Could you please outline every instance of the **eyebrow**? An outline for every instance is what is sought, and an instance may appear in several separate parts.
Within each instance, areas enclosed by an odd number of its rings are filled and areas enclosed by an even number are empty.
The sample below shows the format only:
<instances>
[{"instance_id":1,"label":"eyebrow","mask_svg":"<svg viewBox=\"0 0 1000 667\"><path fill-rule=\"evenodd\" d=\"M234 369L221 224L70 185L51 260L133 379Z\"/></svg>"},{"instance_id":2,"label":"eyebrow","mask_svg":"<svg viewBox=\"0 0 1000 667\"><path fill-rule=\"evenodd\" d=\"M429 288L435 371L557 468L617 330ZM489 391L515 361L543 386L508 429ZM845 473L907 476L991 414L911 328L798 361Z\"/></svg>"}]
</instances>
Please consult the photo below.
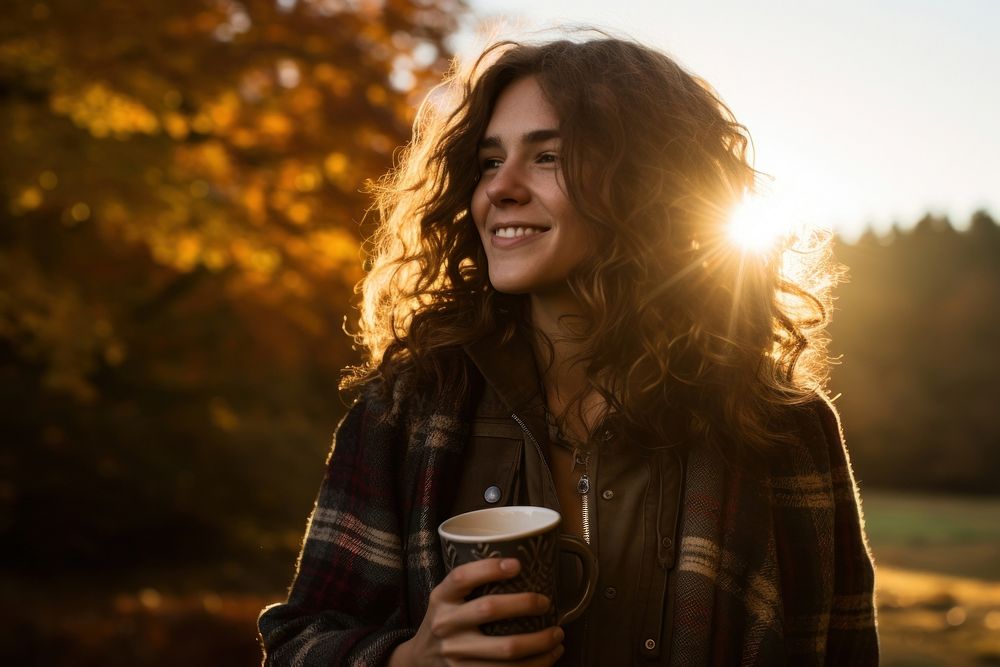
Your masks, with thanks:
<instances>
[{"instance_id":1,"label":"eyebrow","mask_svg":"<svg viewBox=\"0 0 1000 667\"><path fill-rule=\"evenodd\" d=\"M559 138L560 134L558 129L539 129L528 132L521 136L521 144L536 144ZM479 145L479 150L494 148L503 148L503 141L497 136L489 136L483 138Z\"/></svg>"}]
</instances>

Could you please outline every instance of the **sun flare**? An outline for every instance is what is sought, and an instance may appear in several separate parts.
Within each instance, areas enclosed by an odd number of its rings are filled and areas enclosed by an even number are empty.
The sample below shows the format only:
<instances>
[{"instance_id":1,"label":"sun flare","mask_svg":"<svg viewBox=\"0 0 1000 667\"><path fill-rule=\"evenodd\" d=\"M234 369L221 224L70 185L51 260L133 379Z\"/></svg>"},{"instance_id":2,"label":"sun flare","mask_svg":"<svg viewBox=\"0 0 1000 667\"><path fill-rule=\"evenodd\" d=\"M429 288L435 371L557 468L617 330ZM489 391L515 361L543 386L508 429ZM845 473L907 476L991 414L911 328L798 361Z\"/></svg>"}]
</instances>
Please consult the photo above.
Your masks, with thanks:
<instances>
[{"instance_id":1,"label":"sun flare","mask_svg":"<svg viewBox=\"0 0 1000 667\"><path fill-rule=\"evenodd\" d=\"M787 219L771 199L758 196L746 196L730 213L727 232L731 242L746 252L766 252L789 230Z\"/></svg>"}]
</instances>

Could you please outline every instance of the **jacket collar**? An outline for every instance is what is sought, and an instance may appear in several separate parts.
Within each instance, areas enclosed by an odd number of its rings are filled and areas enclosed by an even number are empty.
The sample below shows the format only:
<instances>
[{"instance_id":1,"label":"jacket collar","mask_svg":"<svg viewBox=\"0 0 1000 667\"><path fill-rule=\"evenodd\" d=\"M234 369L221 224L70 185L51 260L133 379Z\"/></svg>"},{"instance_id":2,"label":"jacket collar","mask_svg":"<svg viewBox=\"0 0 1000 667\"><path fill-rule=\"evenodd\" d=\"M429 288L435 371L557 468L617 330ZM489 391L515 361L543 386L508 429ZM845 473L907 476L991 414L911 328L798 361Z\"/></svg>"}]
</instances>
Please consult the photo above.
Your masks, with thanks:
<instances>
[{"instance_id":1,"label":"jacket collar","mask_svg":"<svg viewBox=\"0 0 1000 667\"><path fill-rule=\"evenodd\" d=\"M550 443L545 413L545 403L533 350L526 334L518 327L510 337L499 327L491 333L465 346L466 352L489 385L509 412L509 416L515 419L534 443L524 447L526 504L547 507L561 511L557 492L551 475L548 454Z\"/></svg>"}]
</instances>

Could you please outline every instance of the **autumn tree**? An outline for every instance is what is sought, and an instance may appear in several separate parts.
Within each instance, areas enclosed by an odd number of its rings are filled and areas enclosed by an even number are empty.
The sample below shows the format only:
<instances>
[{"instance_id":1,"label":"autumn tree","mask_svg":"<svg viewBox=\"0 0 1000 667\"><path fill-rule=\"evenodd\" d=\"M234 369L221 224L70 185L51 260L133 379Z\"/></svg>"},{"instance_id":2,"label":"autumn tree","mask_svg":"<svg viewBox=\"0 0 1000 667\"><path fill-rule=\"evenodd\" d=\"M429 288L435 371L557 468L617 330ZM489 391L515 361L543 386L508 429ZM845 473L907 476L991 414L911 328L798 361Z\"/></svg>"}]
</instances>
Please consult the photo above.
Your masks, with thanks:
<instances>
[{"instance_id":1,"label":"autumn tree","mask_svg":"<svg viewBox=\"0 0 1000 667\"><path fill-rule=\"evenodd\" d=\"M106 0L11 1L0 16L0 349L5 450L0 482L4 537L19 543L23 562L77 556L84 562L104 562L124 543L153 539L161 543L138 551L168 553L207 535L252 539L255 523L302 512L318 481L315 464L341 408L336 389L340 368L353 357L342 328L353 285L360 276L366 181L388 170L394 149L407 141L416 103L448 66L448 40L465 10L464 0L175 0L147 3ZM57 544L46 536L46 518L58 508L68 528ZM267 485L269 474L308 474L292 492Z\"/></svg>"}]
</instances>

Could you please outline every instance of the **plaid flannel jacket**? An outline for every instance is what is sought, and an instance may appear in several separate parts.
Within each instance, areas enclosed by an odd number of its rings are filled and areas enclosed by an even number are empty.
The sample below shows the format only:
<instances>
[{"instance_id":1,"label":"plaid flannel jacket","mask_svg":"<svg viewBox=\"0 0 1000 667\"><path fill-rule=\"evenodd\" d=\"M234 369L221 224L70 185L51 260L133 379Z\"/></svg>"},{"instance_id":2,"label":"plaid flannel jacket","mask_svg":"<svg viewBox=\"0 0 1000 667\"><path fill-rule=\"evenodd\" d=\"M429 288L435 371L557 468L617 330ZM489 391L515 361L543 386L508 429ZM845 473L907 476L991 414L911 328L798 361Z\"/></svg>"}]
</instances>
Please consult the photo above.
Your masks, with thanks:
<instances>
[{"instance_id":1,"label":"plaid flannel jacket","mask_svg":"<svg viewBox=\"0 0 1000 667\"><path fill-rule=\"evenodd\" d=\"M688 457L676 578L676 606L670 658L671 665L877 665L878 652L873 595L874 572L865 541L855 485L835 412L826 400L820 399L791 411L788 427L797 436L795 445L784 446L762 475L731 469L707 448L693 448ZM436 526L447 517L478 393L441 392L433 401L403 377L389 393L370 385L340 423L286 603L268 606L258 619L267 665L382 665L397 645L413 636L426 611L430 592L444 575Z\"/></svg>"}]
</instances>

